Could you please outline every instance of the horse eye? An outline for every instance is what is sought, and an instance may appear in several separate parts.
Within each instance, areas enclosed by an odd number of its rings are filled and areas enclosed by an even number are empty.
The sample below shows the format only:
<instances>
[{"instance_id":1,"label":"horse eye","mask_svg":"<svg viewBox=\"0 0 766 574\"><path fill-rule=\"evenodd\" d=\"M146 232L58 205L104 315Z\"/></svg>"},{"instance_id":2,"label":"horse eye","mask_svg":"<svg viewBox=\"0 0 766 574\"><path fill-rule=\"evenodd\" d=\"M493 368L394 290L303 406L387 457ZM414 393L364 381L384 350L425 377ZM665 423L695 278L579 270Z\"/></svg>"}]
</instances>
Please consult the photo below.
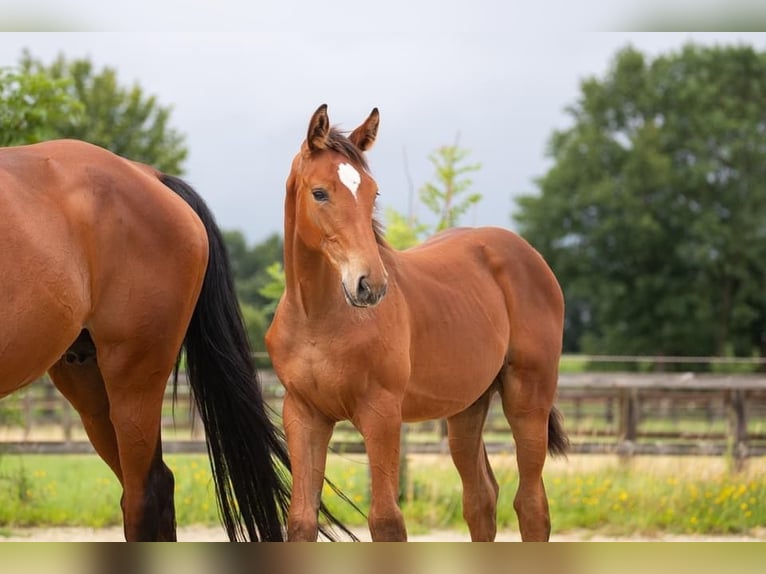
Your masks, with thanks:
<instances>
[{"instance_id":1,"label":"horse eye","mask_svg":"<svg viewBox=\"0 0 766 574\"><path fill-rule=\"evenodd\" d=\"M321 202L327 201L328 199L327 191L321 188L317 188L312 190L312 194L315 200Z\"/></svg>"}]
</instances>

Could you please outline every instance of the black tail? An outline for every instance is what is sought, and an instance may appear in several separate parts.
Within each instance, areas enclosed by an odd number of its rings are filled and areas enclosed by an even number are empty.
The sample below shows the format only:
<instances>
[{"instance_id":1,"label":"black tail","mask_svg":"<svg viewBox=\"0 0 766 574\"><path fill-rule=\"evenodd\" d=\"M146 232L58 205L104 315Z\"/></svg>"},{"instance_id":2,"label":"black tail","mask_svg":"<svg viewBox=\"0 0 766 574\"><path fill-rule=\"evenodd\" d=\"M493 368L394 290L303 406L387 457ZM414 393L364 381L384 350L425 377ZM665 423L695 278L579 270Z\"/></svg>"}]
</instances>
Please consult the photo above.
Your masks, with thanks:
<instances>
[{"instance_id":1,"label":"black tail","mask_svg":"<svg viewBox=\"0 0 766 574\"><path fill-rule=\"evenodd\" d=\"M563 427L563 418L559 410L554 406L550 413L548 423L548 449L552 456L565 456L569 449L570 444L569 439Z\"/></svg>"},{"instance_id":2,"label":"black tail","mask_svg":"<svg viewBox=\"0 0 766 574\"><path fill-rule=\"evenodd\" d=\"M189 381L206 433L207 445L223 524L231 540L250 540L281 541L290 497L289 459L282 434L269 418L260 387L250 345L235 292L233 277L224 241L212 214L198 194L183 179L163 174L161 181L188 203L201 219L207 231L209 246L209 262L199 299L191 320L184 343ZM334 524L353 537L347 529L323 509L326 517Z\"/></svg>"}]
</instances>

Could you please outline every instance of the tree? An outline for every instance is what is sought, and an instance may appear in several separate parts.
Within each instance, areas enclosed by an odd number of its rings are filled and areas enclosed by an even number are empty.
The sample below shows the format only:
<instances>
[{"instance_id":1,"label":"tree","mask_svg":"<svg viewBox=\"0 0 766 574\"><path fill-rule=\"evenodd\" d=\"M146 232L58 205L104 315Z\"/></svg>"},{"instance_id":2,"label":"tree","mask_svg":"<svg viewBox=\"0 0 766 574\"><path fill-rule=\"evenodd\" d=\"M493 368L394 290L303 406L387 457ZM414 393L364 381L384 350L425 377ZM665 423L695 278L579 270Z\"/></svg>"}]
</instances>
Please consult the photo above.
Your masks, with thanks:
<instances>
[{"instance_id":1,"label":"tree","mask_svg":"<svg viewBox=\"0 0 766 574\"><path fill-rule=\"evenodd\" d=\"M97 72L90 60L80 59L69 61L61 55L48 67L25 51L21 58L20 67L24 74L46 76L55 81L63 81L69 96L74 100L80 102L84 113L74 117L53 117L49 119L50 128L56 137L80 139L106 148L122 156L149 164L164 172L176 174L182 173L182 164L188 154L183 135L171 127L169 122L172 108L160 105L155 96L147 96L137 83L126 89L119 84L116 71L108 66Z\"/></svg>"},{"instance_id":2,"label":"tree","mask_svg":"<svg viewBox=\"0 0 766 574\"><path fill-rule=\"evenodd\" d=\"M283 246L281 236L277 234L272 235L262 242L250 247L242 231L230 230L223 233L235 280L235 284L247 330L251 343L256 353L265 351L264 337L276 307L276 303L284 287L283 273L280 282L280 273L282 268ZM260 362L261 367L267 362Z\"/></svg>"},{"instance_id":3,"label":"tree","mask_svg":"<svg viewBox=\"0 0 766 574\"><path fill-rule=\"evenodd\" d=\"M226 244L235 278L239 300L259 308L267 307L271 301L271 297L262 295L261 291L274 279L268 268L275 263L281 263L283 258L283 243L280 235L275 233L259 244L250 247L241 231L236 230L224 231L224 240Z\"/></svg>"},{"instance_id":4,"label":"tree","mask_svg":"<svg viewBox=\"0 0 766 574\"><path fill-rule=\"evenodd\" d=\"M385 233L387 242L397 249L404 250L416 245L421 241L423 237L430 234L430 226L421 223L414 217L409 218L390 207L385 210L386 224Z\"/></svg>"},{"instance_id":5,"label":"tree","mask_svg":"<svg viewBox=\"0 0 766 574\"><path fill-rule=\"evenodd\" d=\"M390 208L386 209L387 227L386 239L396 248L405 249L416 244L429 235L457 225L460 218L471 206L479 202L482 197L480 193L469 193L473 182L467 175L482 168L479 163L464 164L471 151L460 147L457 142L453 145L442 146L428 157L435 169L435 181L425 183L419 191L420 201L437 217L436 224L432 226L423 223L413 216L407 217Z\"/></svg>"},{"instance_id":6,"label":"tree","mask_svg":"<svg viewBox=\"0 0 766 574\"><path fill-rule=\"evenodd\" d=\"M459 147L456 141L454 145L442 146L429 156L429 161L435 166L436 183L427 182L420 190L420 199L428 209L438 217L438 221L435 227L436 232L456 226L460 217L473 205L479 202L482 194L476 193L471 193L466 196L474 182L466 175L482 168L479 163L465 165L464 162L470 153L469 150Z\"/></svg>"},{"instance_id":7,"label":"tree","mask_svg":"<svg viewBox=\"0 0 766 574\"><path fill-rule=\"evenodd\" d=\"M276 261L266 268L266 273L271 280L258 291L261 295L269 300L269 302L265 309L271 319L276 310L278 304L284 292L286 284L286 278L284 269L281 261Z\"/></svg>"},{"instance_id":8,"label":"tree","mask_svg":"<svg viewBox=\"0 0 766 574\"><path fill-rule=\"evenodd\" d=\"M53 126L57 124L76 121L82 112L82 105L68 93L68 81L63 79L52 79L44 73L21 72L7 68L0 68L0 146L23 145L56 137L57 134Z\"/></svg>"},{"instance_id":9,"label":"tree","mask_svg":"<svg viewBox=\"0 0 766 574\"><path fill-rule=\"evenodd\" d=\"M582 82L579 100L567 110L574 125L551 135L548 153L554 164L537 182L541 193L520 197L516 217L522 234L549 260L567 295L567 325L565 349L602 353L690 355L726 354L766 356L766 161L766 55L746 46L705 48L690 44L679 51L650 60L630 46L618 53L604 79L590 78Z\"/></svg>"}]
</instances>

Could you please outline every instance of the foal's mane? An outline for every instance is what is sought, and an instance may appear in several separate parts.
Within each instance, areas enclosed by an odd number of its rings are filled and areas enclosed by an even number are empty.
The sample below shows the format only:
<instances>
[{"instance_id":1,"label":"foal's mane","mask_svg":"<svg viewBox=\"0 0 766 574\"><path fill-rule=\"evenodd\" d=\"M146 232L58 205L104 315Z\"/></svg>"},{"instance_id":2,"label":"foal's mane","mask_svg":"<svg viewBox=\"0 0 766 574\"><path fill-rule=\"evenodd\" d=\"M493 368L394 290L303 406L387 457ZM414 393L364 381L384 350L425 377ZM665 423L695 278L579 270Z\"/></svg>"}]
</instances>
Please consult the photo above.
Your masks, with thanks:
<instances>
[{"instance_id":1,"label":"foal's mane","mask_svg":"<svg viewBox=\"0 0 766 574\"><path fill-rule=\"evenodd\" d=\"M363 152L348 138L344 132L333 126L329 132L328 137L325 143L326 148L337 152L361 166L365 171L370 172L369 166L366 158ZM386 247L390 247L385 239L384 226L377 217L373 216L372 225L376 240L379 245Z\"/></svg>"},{"instance_id":2,"label":"foal's mane","mask_svg":"<svg viewBox=\"0 0 766 574\"><path fill-rule=\"evenodd\" d=\"M357 163L367 171L370 172L367 160L362 151L347 137L345 133L333 126L329 132L325 145L326 147L343 155L352 161Z\"/></svg>"}]
</instances>

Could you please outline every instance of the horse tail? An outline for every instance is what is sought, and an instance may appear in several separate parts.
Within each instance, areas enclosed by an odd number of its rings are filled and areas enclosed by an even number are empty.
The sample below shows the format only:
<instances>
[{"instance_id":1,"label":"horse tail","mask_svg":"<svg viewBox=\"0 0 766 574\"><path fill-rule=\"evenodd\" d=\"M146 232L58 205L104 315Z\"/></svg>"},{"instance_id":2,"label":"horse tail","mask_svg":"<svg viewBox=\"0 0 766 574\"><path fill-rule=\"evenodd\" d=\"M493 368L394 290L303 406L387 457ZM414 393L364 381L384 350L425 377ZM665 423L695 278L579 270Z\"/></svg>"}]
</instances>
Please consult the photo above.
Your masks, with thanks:
<instances>
[{"instance_id":1,"label":"horse tail","mask_svg":"<svg viewBox=\"0 0 766 574\"><path fill-rule=\"evenodd\" d=\"M185 182L173 176L162 175L159 180L186 201L199 217L206 228L209 246L209 260L200 295L184 340L187 373L193 395L206 432L206 439L222 522L230 540L256 540L283 541L283 528L290 497L289 478L283 466L274 463L272 457L284 461L287 455L279 433L267 414L248 338L235 292L234 282L224 241L212 214L199 195Z\"/></svg>"},{"instance_id":2,"label":"horse tail","mask_svg":"<svg viewBox=\"0 0 766 574\"><path fill-rule=\"evenodd\" d=\"M565 456L569 450L570 444L569 439L563 427L563 418L559 410L554 406L549 414L548 425L548 449L552 456Z\"/></svg>"}]
</instances>

